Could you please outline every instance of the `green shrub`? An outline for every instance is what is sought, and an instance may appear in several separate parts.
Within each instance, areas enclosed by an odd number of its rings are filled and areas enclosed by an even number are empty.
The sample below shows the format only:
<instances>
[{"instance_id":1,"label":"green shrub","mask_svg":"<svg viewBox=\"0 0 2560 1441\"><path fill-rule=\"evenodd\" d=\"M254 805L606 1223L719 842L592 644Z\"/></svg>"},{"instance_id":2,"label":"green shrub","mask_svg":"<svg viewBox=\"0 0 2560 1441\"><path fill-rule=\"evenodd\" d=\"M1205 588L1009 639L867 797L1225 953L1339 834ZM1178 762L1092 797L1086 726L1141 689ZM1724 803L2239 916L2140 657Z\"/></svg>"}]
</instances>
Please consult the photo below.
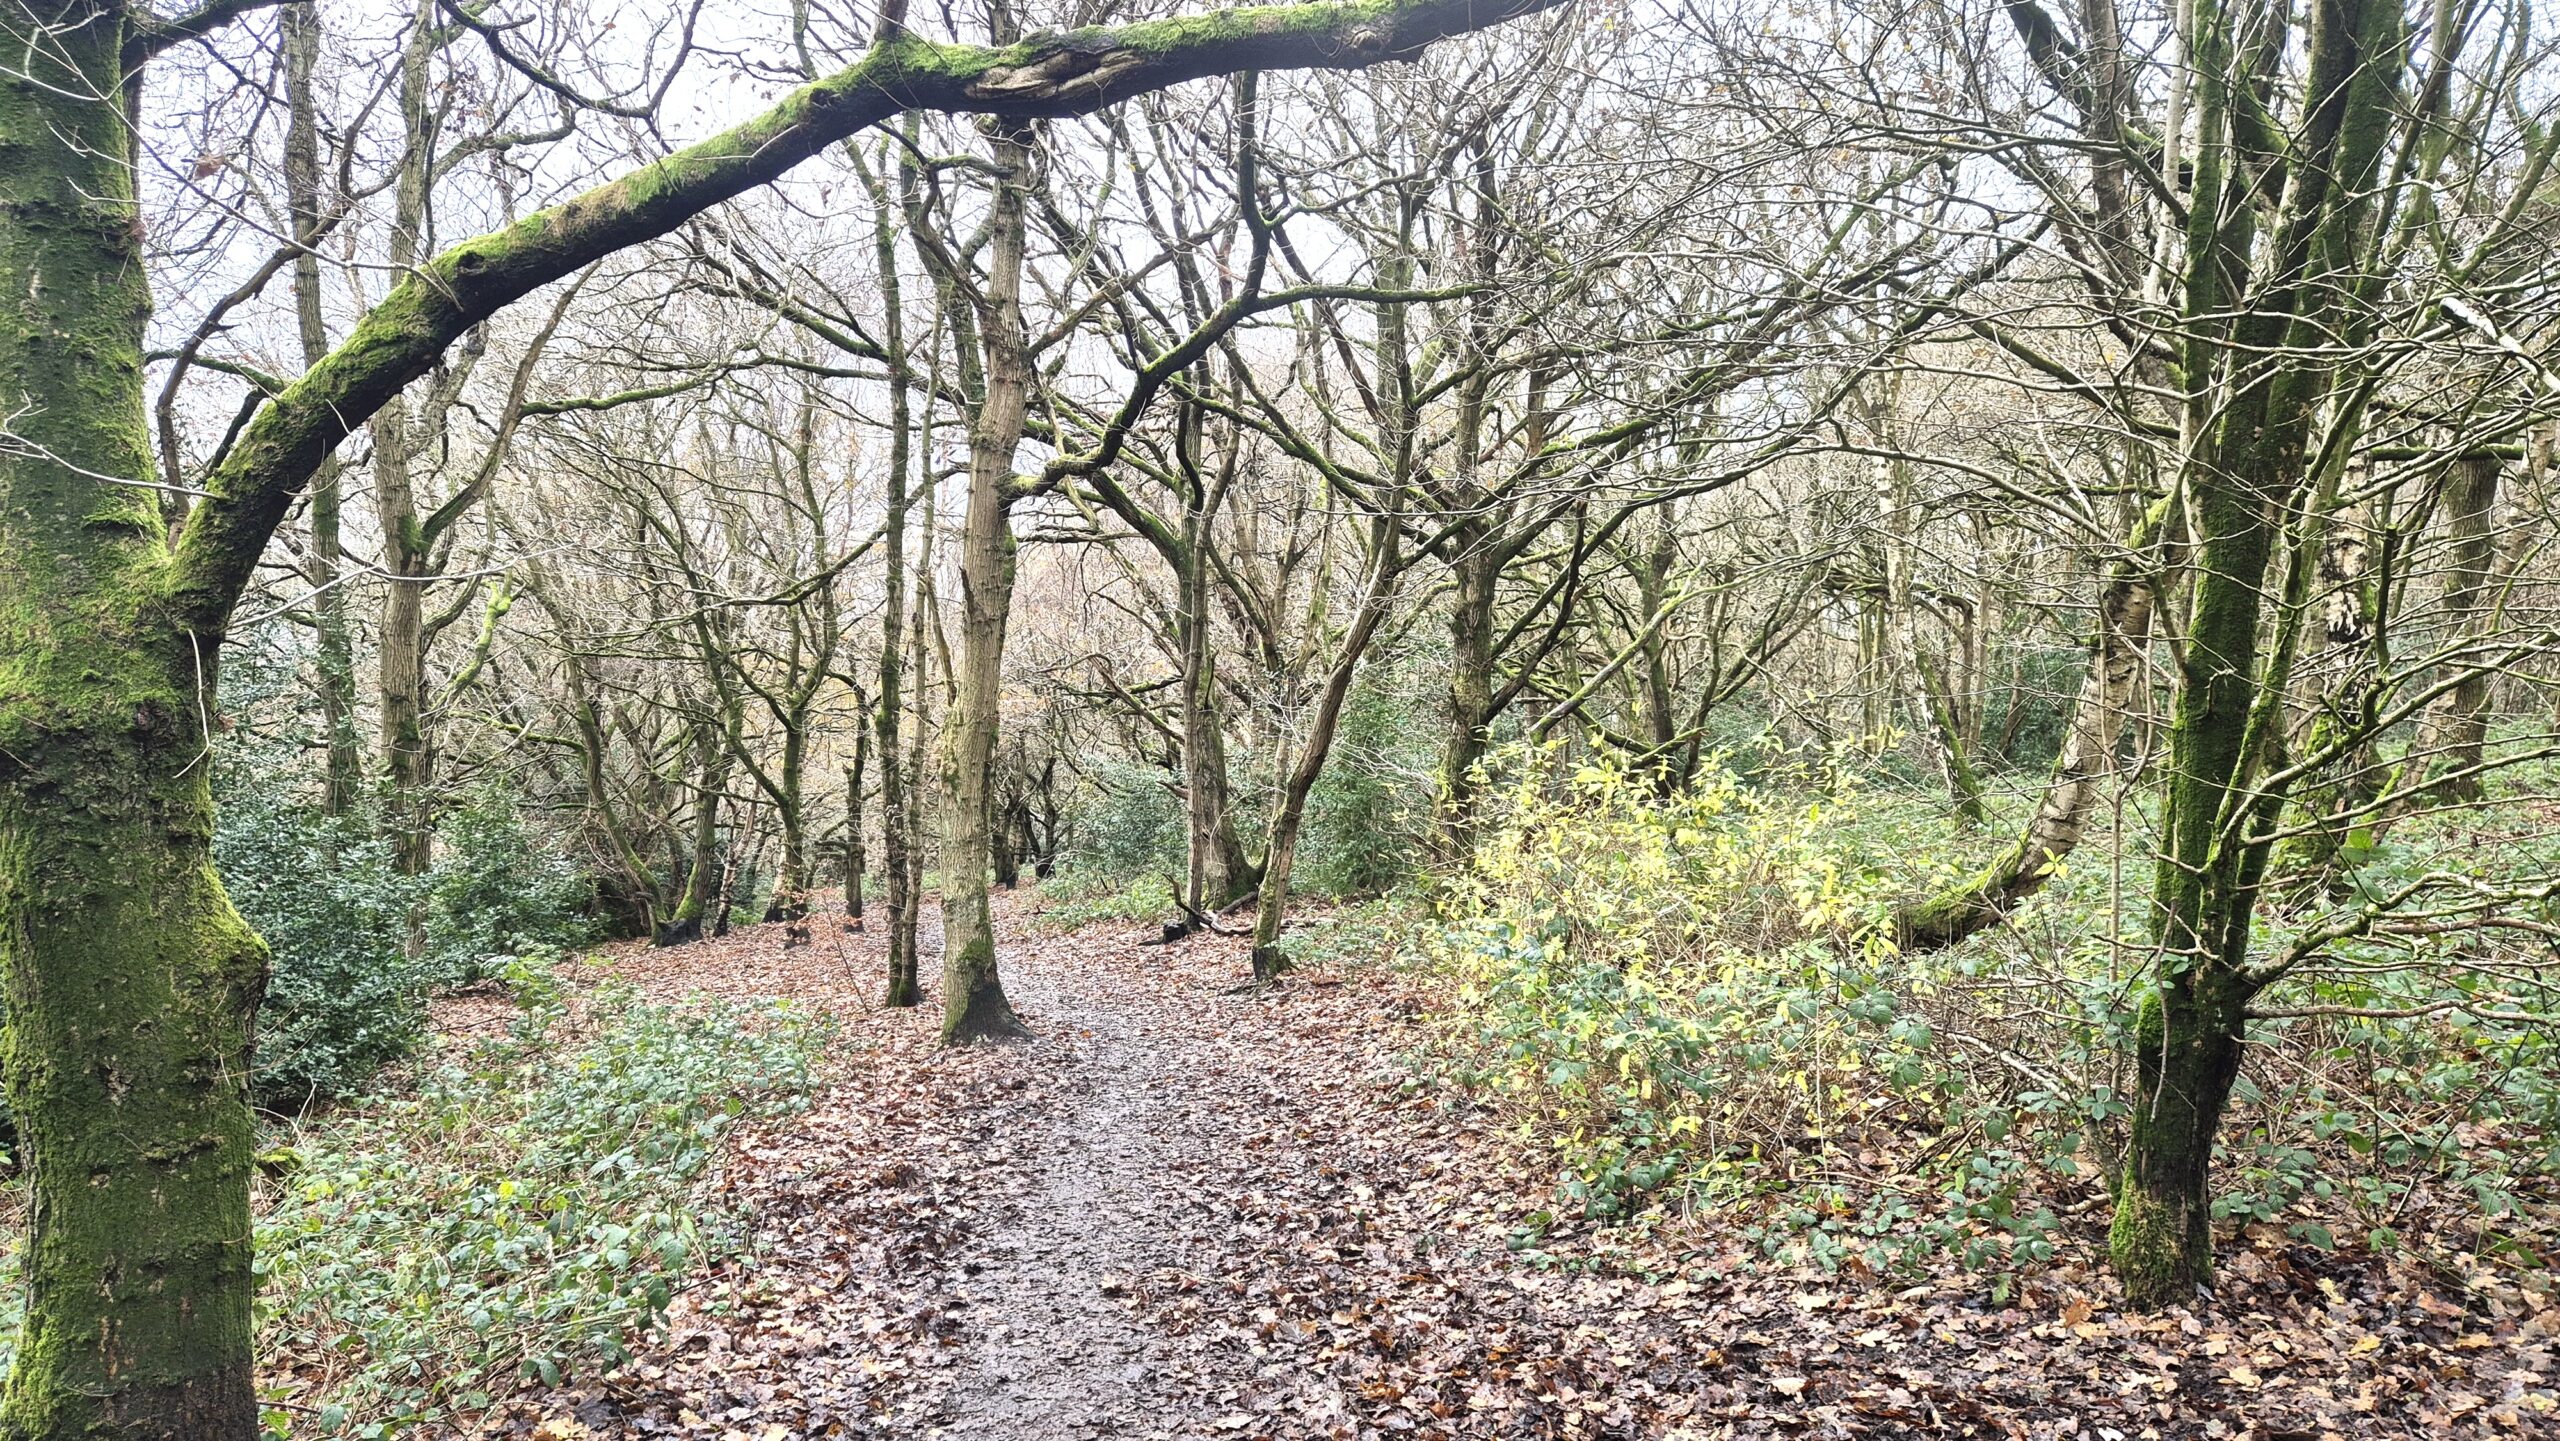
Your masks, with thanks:
<instances>
[{"instance_id":1,"label":"green shrub","mask_svg":"<svg viewBox=\"0 0 2560 1441\"><path fill-rule=\"evenodd\" d=\"M1043 920L1067 929L1105 921L1159 921L1173 910L1173 895L1165 875L1142 873L1123 880L1093 869L1065 870L1037 884Z\"/></svg>"},{"instance_id":2,"label":"green shrub","mask_svg":"<svg viewBox=\"0 0 2560 1441\"><path fill-rule=\"evenodd\" d=\"M524 821L506 792L490 785L461 796L440 815L432 866L427 876L400 875L371 801L334 818L319 807L318 738L310 717L295 711L297 657L278 628L243 636L225 660L222 708L241 722L219 738L214 749L215 862L234 904L271 948L271 977L260 1019L256 1088L262 1104L288 1108L354 1093L374 1071L411 1053L424 1037L429 992L481 979L510 956L563 950L588 939L588 884L576 867ZM422 945L409 944L413 917Z\"/></svg>"},{"instance_id":3,"label":"green shrub","mask_svg":"<svg viewBox=\"0 0 2560 1441\"><path fill-rule=\"evenodd\" d=\"M1421 865L1434 802L1436 757L1430 739L1416 732L1434 716L1433 708L1400 691L1396 674L1383 674L1373 665L1347 697L1333 752L1310 798L1297 882L1308 891L1336 897L1378 896L1413 876Z\"/></svg>"},{"instance_id":4,"label":"green shrub","mask_svg":"<svg viewBox=\"0 0 2560 1441\"><path fill-rule=\"evenodd\" d=\"M1943 1255L1988 1274L1995 1293L2052 1252L2061 1208L2104 1205L2104 1176L2123 1146L2134 1003L2147 970L2151 824L2135 800L2119 837L2098 826L2034 901L1963 947L1898 955L1871 924L1893 898L1933 893L2010 830L1960 840L1935 799L1772 766L1765 787L1715 773L1693 793L1663 801L1612 764L1568 765L1551 751L1530 758L1516 787L1494 795L1487 840L1469 871L1451 881L1434 952L1452 978L1453 1076L1506 1104L1526 1134L1555 1151L1566 1201L1602 1218L1702 1202L1725 1208L1774 1255L1907 1271ZM2227 1226L2267 1225L2311 1246L2415 1247L2544 1269L2560 1183L2560 1043L2540 937L2560 920L2560 901L2511 904L2487 930L2428 926L2349 937L2260 997L2247 1062L2217 1146L2213 1211ZM2275 876L2257 944L2270 954L2369 898L2426 876L2560 873L2560 839L2531 807L2412 818L2349 849L2332 886Z\"/></svg>"},{"instance_id":5,"label":"green shrub","mask_svg":"<svg viewBox=\"0 0 2560 1441\"><path fill-rule=\"evenodd\" d=\"M729 1218L702 1212L690 1200L724 1133L741 1120L804 1106L828 1039L826 1027L787 1007L647 1005L627 991L602 991L590 1001L583 1041L565 1035L562 1008L537 985L518 987L534 1002L506 1039L423 1066L411 1093L308 1130L287 1173L268 1186L257 1235L268 1353L319 1361L322 1380L270 1414L271 1430L375 1436L479 1405L516 1378L546 1382L618 1365L665 1308L685 1273L738 1241Z\"/></svg>"},{"instance_id":6,"label":"green shrub","mask_svg":"<svg viewBox=\"0 0 2560 1441\"><path fill-rule=\"evenodd\" d=\"M1955 979L1895 955L1871 922L1935 869L1954 834L1925 804L1830 774L1802 795L1754 787L1719 768L1671 799L1613 759L1571 764L1551 748L1521 763L1518 783L1495 796L1490 830L1471 869L1450 882L1436 952L1454 976L1460 1081L1504 1099L1525 1132L1558 1155L1563 1198L1589 1216L1614 1217L1691 1198L1727 1206L1765 1197L1769 1246L1828 1264L1853 1253L1881 1269L1949 1250L1986 1269L2004 1270L2049 1256L2053 1213L2034 1196L2033 1175L2079 1145L2076 1115L2038 1129L2013 1125L2015 1081L1985 1086L1962 1057L1948 1054L1937 1016ZM1900 1170L1931 1133L1957 1141L1915 1174Z\"/></svg>"},{"instance_id":7,"label":"green shrub","mask_svg":"<svg viewBox=\"0 0 2560 1441\"><path fill-rule=\"evenodd\" d=\"M1831 822L1840 803L1778 804L1723 772L1667 802L1652 795L1649 778L1604 761L1563 768L1550 753L1507 792L1474 867L1450 886L1445 954L1459 978L1458 1000L1492 1057L1481 1079L1520 1100L1532 1125L1564 1153L1571 1193L1603 1213L1675 1179L1703 1177L1788 1138L1831 1126L1847 1071L1893 1067L1926 1036L1892 1025L1899 1009L1869 974L1874 960L1850 938L1894 889L1880 856L1858 854Z\"/></svg>"},{"instance_id":8,"label":"green shrub","mask_svg":"<svg viewBox=\"0 0 2560 1441\"><path fill-rule=\"evenodd\" d=\"M1157 767L1110 759L1092 767L1092 792L1078 807L1073 835L1060 869L1085 872L1097 883L1112 887L1138 877L1181 873L1186 863L1187 823L1182 801L1168 786L1168 775Z\"/></svg>"},{"instance_id":9,"label":"green shrub","mask_svg":"<svg viewBox=\"0 0 2560 1441\"><path fill-rule=\"evenodd\" d=\"M421 880L398 875L387 843L375 838L354 817L332 819L287 803L268 787L239 786L218 813L214 854L234 904L266 941L273 957L267 997L261 1012L256 1087L263 1104L290 1107L351 1092L380 1067L407 1056L425 1035L427 992L442 976L435 956L411 957L403 946L409 913L426 895Z\"/></svg>"},{"instance_id":10,"label":"green shrub","mask_svg":"<svg viewBox=\"0 0 2560 1441\"><path fill-rule=\"evenodd\" d=\"M409 1054L424 1037L430 991L480 980L515 955L553 953L586 940L585 883L572 866L544 850L500 794L483 793L445 819L434 868L423 878L399 875L389 846L358 816L328 817L298 800L276 779L289 773L261 769L241 758L220 768L226 794L217 816L214 856L233 902L270 946L271 976L260 1024L257 1088L262 1103L288 1108L355 1092L374 1071ZM423 921L424 950L413 954L406 941L413 910Z\"/></svg>"},{"instance_id":11,"label":"green shrub","mask_svg":"<svg viewBox=\"0 0 2560 1441\"><path fill-rule=\"evenodd\" d=\"M438 818L436 859L426 884L428 944L438 985L459 985L482 979L512 956L578 946L592 938L592 923L587 915L593 887L589 878L548 839L526 824L510 796L498 787L482 787Z\"/></svg>"}]
</instances>

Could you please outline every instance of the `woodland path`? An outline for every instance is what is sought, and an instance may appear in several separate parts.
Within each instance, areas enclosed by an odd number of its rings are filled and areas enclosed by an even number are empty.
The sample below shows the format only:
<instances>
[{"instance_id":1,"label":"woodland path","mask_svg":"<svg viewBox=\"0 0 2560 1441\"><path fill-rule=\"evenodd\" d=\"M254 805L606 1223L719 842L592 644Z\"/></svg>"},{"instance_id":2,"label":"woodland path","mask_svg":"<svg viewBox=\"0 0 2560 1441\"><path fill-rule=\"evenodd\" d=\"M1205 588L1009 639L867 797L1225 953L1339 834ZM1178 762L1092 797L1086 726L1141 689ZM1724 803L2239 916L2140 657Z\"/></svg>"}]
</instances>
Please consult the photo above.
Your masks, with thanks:
<instances>
[{"instance_id":1,"label":"woodland path","mask_svg":"<svg viewBox=\"0 0 2560 1441\"><path fill-rule=\"evenodd\" d=\"M1224 1326L1203 1326L1180 1299L1234 1261L1233 1170L1240 1158L1297 1159L1272 1143L1298 1111L1251 1104L1274 1087L1248 1063L1291 1001L1231 994L1244 952L1213 936L1174 949L1135 947L1126 927L1071 936L1039 929L1018 905L999 903L1007 988L1035 1039L952 1054L932 1046L937 1004L897 1013L874 1005L883 933L843 934L838 914L821 916L812 946L784 951L770 925L670 951L630 950L613 969L652 992L784 997L833 1012L845 1024L851 1073L811 1110L743 1143L722 1184L734 1204L756 1214L755 1251L678 1306L664 1351L571 1408L591 1434L826 1435L1164 1441L1277 1434L1254 1420L1286 1409L1306 1421L1310 1388ZM921 938L928 978L938 965L937 918L928 910Z\"/></svg>"},{"instance_id":2,"label":"woodland path","mask_svg":"<svg viewBox=\"0 0 2560 1441\"><path fill-rule=\"evenodd\" d=\"M1976 1276L1789 1273L1751 1262L1738 1219L1633 1234L1559 1220L1550 1163L1514 1140L1500 1117L1414 1066L1435 1041L1416 992L1389 967L1301 975L1273 995L1237 995L1245 948L1221 936L1152 948L1128 925L1056 932L1008 897L997 912L1006 983L1035 1040L948 1053L932 1043L938 1008L876 1009L882 939L821 917L816 944L786 951L774 926L674 950L621 952L612 969L654 994L786 998L832 1012L843 1025L842 1077L806 1111L736 1140L711 1202L749 1221L748 1247L685 1294L645 1356L599 1385L521 1395L488 1414L481 1433L553 1441L662 1436L741 1441L1324 1441L1820 1437L2313 1438L2551 1434L2560 1310L2506 1311L2447 1293L2403 1264L2345 1269L2274 1237L2232 1247L2214 1309L2127 1316L2089 1264L2100 1234L1999 1302Z\"/></svg>"},{"instance_id":3,"label":"woodland path","mask_svg":"<svg viewBox=\"0 0 2560 1441\"><path fill-rule=\"evenodd\" d=\"M1251 1384L1251 1359L1233 1344L1194 1349L1140 1322L1128 1300L1134 1278L1163 1268L1188 1273L1202 1264L1214 1221L1211 1201L1191 1181L1215 1155L1240 1149L1248 1139L1232 1112L1190 1104L1215 1063L1201 1055L1197 1026L1167 1027L1127 990L1078 984L1092 974L1062 964L1050 948L1031 947L1013 975L1012 998L1035 1023L1072 1033L1073 1067L1062 1078L1051 1121L1020 1160L1029 1181L977 1250L956 1288L973 1336L936 1419L947 1434L1066 1441L1097 1437L1178 1438L1199 1434L1214 1418L1196 1415L1201 1399L1235 1398Z\"/></svg>"}]
</instances>

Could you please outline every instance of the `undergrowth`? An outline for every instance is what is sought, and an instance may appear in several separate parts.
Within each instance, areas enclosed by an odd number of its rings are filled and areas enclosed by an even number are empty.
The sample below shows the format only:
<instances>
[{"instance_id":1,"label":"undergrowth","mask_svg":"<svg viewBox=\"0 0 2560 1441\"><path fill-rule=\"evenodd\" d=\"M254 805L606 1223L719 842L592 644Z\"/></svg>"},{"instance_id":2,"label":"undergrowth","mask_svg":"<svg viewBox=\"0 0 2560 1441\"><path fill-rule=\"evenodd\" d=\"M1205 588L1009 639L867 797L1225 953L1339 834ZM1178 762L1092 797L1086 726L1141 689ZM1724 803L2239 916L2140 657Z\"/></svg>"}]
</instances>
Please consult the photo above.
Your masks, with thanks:
<instances>
[{"instance_id":1,"label":"undergrowth","mask_svg":"<svg viewBox=\"0 0 2560 1441\"><path fill-rule=\"evenodd\" d=\"M1173 913L1172 890L1164 877L1151 874L1120 877L1096 868L1067 869L1037 883L1041 915L1048 923L1068 929L1101 922L1157 921Z\"/></svg>"},{"instance_id":2,"label":"undergrowth","mask_svg":"<svg viewBox=\"0 0 2560 1441\"><path fill-rule=\"evenodd\" d=\"M1529 757L1491 807L1474 864L1448 882L1428 953L1450 979L1446 1075L1507 1109L1525 1137L1554 1154L1563 1209L1601 1220L1655 1223L1709 1208L1780 1260L1909 1274L1948 1260L1978 1272L2000 1296L2067 1245L2075 1215L2102 1223L2131 1081L2125 1050L2142 963L2143 868L2085 850L2012 925L1942 954L1900 955L1878 923L1895 900L1944 885L1982 842L1957 830L1933 798L1872 787L1822 767L1765 768L1753 782L1719 771L1680 796L1660 796L1646 775L1549 751ZM2560 1160L2560 1062L2551 1028L2464 1000L2479 993L2451 952L2484 945L2477 935L2428 955L2348 951L2266 997L2271 1016L2260 1022L2218 1158L2215 1210L2228 1226L2269 1225L2310 1248L2386 1250L2421 1244L2439 1256L2540 1270ZM2482 837L2426 834L2403 829L2396 867L2475 863ZM2270 918L2268 945L2321 914L2309 905Z\"/></svg>"},{"instance_id":3,"label":"undergrowth","mask_svg":"<svg viewBox=\"0 0 2560 1441\"><path fill-rule=\"evenodd\" d=\"M263 1420L268 1437L390 1437L477 1408L521 1382L552 1383L619 1365L700 1265L742 1243L737 1219L701 1209L693 1197L726 1132L742 1121L805 1107L830 1037L827 1025L785 1005L655 1004L611 982L590 993L573 1014L547 967L519 966L512 978L522 1009L506 1035L472 1045L448 1044L420 1059L375 1101L276 1131L262 1159L256 1223ZM14 1250L0 1266L0 1296L18 1297ZM0 1329L0 1349L16 1334L13 1316Z\"/></svg>"}]
</instances>

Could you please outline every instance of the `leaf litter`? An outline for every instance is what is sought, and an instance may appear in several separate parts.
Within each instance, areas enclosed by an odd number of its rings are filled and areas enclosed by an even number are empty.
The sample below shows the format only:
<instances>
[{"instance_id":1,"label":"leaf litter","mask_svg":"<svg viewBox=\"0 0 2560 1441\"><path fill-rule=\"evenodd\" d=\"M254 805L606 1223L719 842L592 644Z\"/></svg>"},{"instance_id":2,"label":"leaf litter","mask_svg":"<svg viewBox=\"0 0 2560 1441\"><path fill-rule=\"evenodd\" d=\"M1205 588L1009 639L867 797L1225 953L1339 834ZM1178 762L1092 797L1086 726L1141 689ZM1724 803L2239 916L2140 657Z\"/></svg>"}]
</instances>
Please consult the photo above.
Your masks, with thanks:
<instances>
[{"instance_id":1,"label":"leaf litter","mask_svg":"<svg viewBox=\"0 0 2560 1441\"><path fill-rule=\"evenodd\" d=\"M1775 1269L1711 1214L1647 1231L1552 1224L1553 1171L1486 1107L1412 1081L1428 988L1382 969L1320 970L1265 994L1237 993L1243 946L1216 935L1158 948L1120 927L1056 932L1012 896L998 906L1007 986L1037 1040L948 1052L933 1044L937 1008L879 1009L882 933L846 934L833 914L815 919L816 943L786 949L783 926L756 926L683 948L618 950L603 970L660 997L782 998L830 1012L846 1026L837 1077L810 1113L740 1134L704 1200L751 1217L753 1244L696 1279L636 1361L611 1375L509 1397L479 1420L478 1434L562 1441L631 1437L1259 1441L1477 1438L1957 1437L2289 1441L2355 1437L2560 1436L2560 1308L2491 1274L2451 1276L2404 1258L2341 1258L2260 1227L2229 1243L2214 1298L2152 1317L2117 1310L2093 1234L2002 1304L1954 1269L1920 1278Z\"/></svg>"}]
</instances>

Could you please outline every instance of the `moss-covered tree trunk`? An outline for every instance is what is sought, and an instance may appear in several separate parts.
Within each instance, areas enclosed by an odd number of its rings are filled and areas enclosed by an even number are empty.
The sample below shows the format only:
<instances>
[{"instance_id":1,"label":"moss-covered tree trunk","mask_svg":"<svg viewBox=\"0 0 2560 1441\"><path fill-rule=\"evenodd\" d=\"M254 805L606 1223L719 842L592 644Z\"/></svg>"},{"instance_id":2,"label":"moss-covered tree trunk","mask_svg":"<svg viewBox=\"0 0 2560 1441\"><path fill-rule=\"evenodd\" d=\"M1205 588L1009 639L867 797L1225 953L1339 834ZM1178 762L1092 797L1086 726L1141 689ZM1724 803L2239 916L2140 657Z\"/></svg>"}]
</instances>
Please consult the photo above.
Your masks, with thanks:
<instances>
[{"instance_id":1,"label":"moss-covered tree trunk","mask_svg":"<svg viewBox=\"0 0 2560 1441\"><path fill-rule=\"evenodd\" d=\"M2186 1299L2212 1275L2208 1174L2214 1141L2241 1062L2248 1001L2270 978L2251 963L2258 900L2288 794L2283 716L2298 626L2265 634L2270 599L2297 612L2307 601L2308 549L2320 543L2319 504L2304 505L2314 433L2341 366L2326 350L2369 332L2355 305L2357 267L2368 264L2375 173L2397 103L2406 31L2396 0L2318 0L2306 35L2301 130L2288 153L2297 169L2277 207L2262 213L2253 190L2265 140L2249 99L2234 97L2249 18L2244 8L2199 2L2189 43L2197 74L2200 129L2187 243L2181 365L2191 379L2183 470L2197 542L2194 581L2170 734L2153 893L2153 973L2141 1025L2131 1146L2118 1185L2110 1255L2131 1304L2150 1309Z\"/></svg>"},{"instance_id":2,"label":"moss-covered tree trunk","mask_svg":"<svg viewBox=\"0 0 2560 1441\"><path fill-rule=\"evenodd\" d=\"M125 101L127 81L125 14L100 0L22 0L21 23L47 35L0 69L0 377L17 443L0 449L0 975L10 1020L0 1062L27 1166L26 1324L0 1409L0 1435L51 1438L254 1438L248 1185L253 1133L247 1098L253 1010L264 976L264 950L230 906L210 864L209 716L220 637L173 623L165 518L152 479L142 403L142 338L149 307Z\"/></svg>"},{"instance_id":3,"label":"moss-covered tree trunk","mask_svg":"<svg viewBox=\"0 0 2560 1441\"><path fill-rule=\"evenodd\" d=\"M783 718L783 748L770 793L780 831L781 853L764 921L803 921L807 914L808 869L805 782L808 721L805 715L795 715Z\"/></svg>"},{"instance_id":4,"label":"moss-covered tree trunk","mask_svg":"<svg viewBox=\"0 0 2560 1441\"><path fill-rule=\"evenodd\" d=\"M2213 1272L2208 1172L2216 1134L2239 1070L2249 985L2246 968L2265 845L2244 843L2226 808L2236 803L2257 810L2246 791L2264 735L2252 727L2266 681L2259 669L2262 590L2273 556L2275 533L2261 486L2221 475L2199 478L2197 508L2203 537L2178 701L2173 714L2162 835L2154 887L2154 979L2136 1030L2137 1083L2125 1170L2118 1180L2109 1254L2131 1304L2148 1310L2190 1299Z\"/></svg>"},{"instance_id":5,"label":"moss-covered tree trunk","mask_svg":"<svg viewBox=\"0 0 2560 1441\"><path fill-rule=\"evenodd\" d=\"M2173 977L2145 1000L2135 1031L2137 1084L2125 1170L2116 1183L2115 1209L2109 1237L2111 1257L2130 1302L2146 1310L2190 1299L2213 1272L2209 1172L2218 1128L2240 1071L2246 988L2218 971Z\"/></svg>"},{"instance_id":6,"label":"moss-covered tree trunk","mask_svg":"<svg viewBox=\"0 0 2560 1441\"><path fill-rule=\"evenodd\" d=\"M1181 739L1187 843L1186 898L1191 915L1221 909L1255 890L1261 870L1246 854L1237 832L1213 631L1213 520L1226 488L1223 477L1214 488L1205 476L1198 456L1204 419L1197 406L1185 406L1180 418L1186 488L1178 543L1158 546L1176 577L1175 629L1181 682Z\"/></svg>"},{"instance_id":7,"label":"moss-covered tree trunk","mask_svg":"<svg viewBox=\"0 0 2560 1441\"><path fill-rule=\"evenodd\" d=\"M1236 829L1222 708L1218 703L1216 662L1205 609L1209 581L1205 564L1197 564L1180 579L1184 600L1178 631L1184 659L1182 713L1189 903L1194 909L1215 912L1251 892L1260 879L1259 867L1248 857Z\"/></svg>"},{"instance_id":8,"label":"moss-covered tree trunk","mask_svg":"<svg viewBox=\"0 0 2560 1441\"><path fill-rule=\"evenodd\" d=\"M1930 723L1935 749L1957 821L1966 830L1979 829L1987 819L1986 789L1966 734L1957 698L1941 661L1915 642L1910 651L1919 699Z\"/></svg>"},{"instance_id":9,"label":"moss-covered tree trunk","mask_svg":"<svg viewBox=\"0 0 2560 1441\"><path fill-rule=\"evenodd\" d=\"M696 771L693 828L682 891L667 923L658 929L653 940L658 947L681 945L702 939L716 881L720 873L719 822L727 783L728 753L717 726L707 719L697 719L693 726Z\"/></svg>"}]
</instances>

